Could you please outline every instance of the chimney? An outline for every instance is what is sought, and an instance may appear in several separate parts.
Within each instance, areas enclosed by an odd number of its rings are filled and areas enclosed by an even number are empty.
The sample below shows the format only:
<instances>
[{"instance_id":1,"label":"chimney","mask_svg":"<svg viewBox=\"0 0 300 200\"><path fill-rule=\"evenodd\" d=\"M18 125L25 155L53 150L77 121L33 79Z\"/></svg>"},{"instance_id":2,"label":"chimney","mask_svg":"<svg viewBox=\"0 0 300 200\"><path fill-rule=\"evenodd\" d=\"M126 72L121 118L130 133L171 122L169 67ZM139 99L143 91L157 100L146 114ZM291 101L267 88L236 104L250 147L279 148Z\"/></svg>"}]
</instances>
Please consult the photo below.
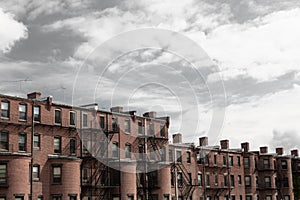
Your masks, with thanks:
<instances>
[{"instance_id":1,"label":"chimney","mask_svg":"<svg viewBox=\"0 0 300 200\"><path fill-rule=\"evenodd\" d=\"M229 149L229 140L222 140L220 141L221 147L221 149Z\"/></svg>"},{"instance_id":2,"label":"chimney","mask_svg":"<svg viewBox=\"0 0 300 200\"><path fill-rule=\"evenodd\" d=\"M298 149L293 149L295 150L291 150L291 155L298 157L299 156L298 151Z\"/></svg>"},{"instance_id":3,"label":"chimney","mask_svg":"<svg viewBox=\"0 0 300 200\"><path fill-rule=\"evenodd\" d=\"M41 97L41 93L39 92L34 92L27 94L27 98L30 99L36 99Z\"/></svg>"},{"instance_id":4,"label":"chimney","mask_svg":"<svg viewBox=\"0 0 300 200\"><path fill-rule=\"evenodd\" d=\"M54 97L50 96L48 97L47 98L47 102L49 106L52 106L53 98Z\"/></svg>"},{"instance_id":5,"label":"chimney","mask_svg":"<svg viewBox=\"0 0 300 200\"><path fill-rule=\"evenodd\" d=\"M245 142L241 144L241 148L242 148L244 152L248 152L249 150L249 143L247 142Z\"/></svg>"},{"instance_id":6,"label":"chimney","mask_svg":"<svg viewBox=\"0 0 300 200\"><path fill-rule=\"evenodd\" d=\"M116 107L111 107L110 111L111 109L111 112L119 113L123 112L123 107L119 106L114 106Z\"/></svg>"},{"instance_id":7,"label":"chimney","mask_svg":"<svg viewBox=\"0 0 300 200\"><path fill-rule=\"evenodd\" d=\"M144 117L155 118L156 118L156 112L154 111L149 111L151 112L147 112L143 114Z\"/></svg>"},{"instance_id":8,"label":"chimney","mask_svg":"<svg viewBox=\"0 0 300 200\"><path fill-rule=\"evenodd\" d=\"M177 143L178 144L182 143L182 134L180 133L176 133L178 134L173 134L173 143Z\"/></svg>"},{"instance_id":9,"label":"chimney","mask_svg":"<svg viewBox=\"0 0 300 200\"><path fill-rule=\"evenodd\" d=\"M276 148L276 151L277 155L283 155L284 151L285 150L281 147L277 147L279 148Z\"/></svg>"},{"instance_id":10,"label":"chimney","mask_svg":"<svg viewBox=\"0 0 300 200\"><path fill-rule=\"evenodd\" d=\"M260 147L260 153L268 153L268 147L266 146L262 147Z\"/></svg>"},{"instance_id":11,"label":"chimney","mask_svg":"<svg viewBox=\"0 0 300 200\"><path fill-rule=\"evenodd\" d=\"M208 137L203 137L199 138L199 146L207 146L208 144Z\"/></svg>"}]
</instances>

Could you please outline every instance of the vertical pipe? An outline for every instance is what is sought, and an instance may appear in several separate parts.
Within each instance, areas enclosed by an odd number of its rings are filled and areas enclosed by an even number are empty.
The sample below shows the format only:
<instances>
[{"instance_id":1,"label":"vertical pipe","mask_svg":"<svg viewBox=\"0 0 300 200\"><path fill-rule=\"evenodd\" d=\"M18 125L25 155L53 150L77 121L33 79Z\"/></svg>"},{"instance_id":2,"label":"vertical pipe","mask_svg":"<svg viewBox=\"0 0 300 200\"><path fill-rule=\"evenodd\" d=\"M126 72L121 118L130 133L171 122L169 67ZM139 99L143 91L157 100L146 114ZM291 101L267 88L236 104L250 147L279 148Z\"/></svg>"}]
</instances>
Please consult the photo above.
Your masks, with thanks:
<instances>
[{"instance_id":1,"label":"vertical pipe","mask_svg":"<svg viewBox=\"0 0 300 200\"><path fill-rule=\"evenodd\" d=\"M32 129L31 134L31 156L30 173L30 190L31 200L33 199L33 163L34 151L33 153L34 149L33 147L34 135L34 107L35 103L33 99L32 104L32 126L31 131Z\"/></svg>"},{"instance_id":2,"label":"vertical pipe","mask_svg":"<svg viewBox=\"0 0 300 200\"><path fill-rule=\"evenodd\" d=\"M146 155L147 157L147 145L148 141L147 134L147 120L145 116L144 121L145 136L144 139L144 154L145 170L145 177L144 175L145 179L146 195L146 200L150 199L149 198L149 190L148 186L149 188L148 181L148 168L146 160L147 160L146 157L147 159Z\"/></svg>"}]
</instances>

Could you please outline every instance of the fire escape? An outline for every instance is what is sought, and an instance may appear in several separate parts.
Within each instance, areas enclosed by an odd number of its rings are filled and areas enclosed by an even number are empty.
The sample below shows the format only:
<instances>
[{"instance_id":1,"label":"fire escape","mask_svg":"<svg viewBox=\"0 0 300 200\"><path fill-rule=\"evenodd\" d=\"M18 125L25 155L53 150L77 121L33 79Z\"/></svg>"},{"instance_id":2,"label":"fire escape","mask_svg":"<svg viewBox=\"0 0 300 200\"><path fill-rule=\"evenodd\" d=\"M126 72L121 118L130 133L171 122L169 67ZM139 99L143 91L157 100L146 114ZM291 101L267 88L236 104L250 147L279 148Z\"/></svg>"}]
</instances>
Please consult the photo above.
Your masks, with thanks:
<instances>
[{"instance_id":1,"label":"fire escape","mask_svg":"<svg viewBox=\"0 0 300 200\"><path fill-rule=\"evenodd\" d=\"M144 122L140 121L138 125L138 133L137 137L132 146L135 146L134 152L137 152L136 163L137 161L137 171L138 171L136 183L137 183L137 195L145 199L152 200L156 200L157 198L153 192L159 189L158 180L157 166L162 163L166 162L166 146L168 142L167 132L166 131L169 125L169 121L167 117L165 124L161 127L160 132L156 133L153 125L148 118L144 118Z\"/></svg>"},{"instance_id":2,"label":"fire escape","mask_svg":"<svg viewBox=\"0 0 300 200\"><path fill-rule=\"evenodd\" d=\"M113 191L119 188L120 184L120 172L114 169L109 167L111 162L120 162L119 157L119 152L115 157L109 155L109 145L112 139L115 135L119 135L120 132L117 120L112 119L112 123L109 124L110 119L108 114L106 114L106 122L105 127L99 128L81 128L81 136L83 144L82 147L82 166L81 173L82 197L89 197L95 200L104 200L111 199Z\"/></svg>"}]
</instances>

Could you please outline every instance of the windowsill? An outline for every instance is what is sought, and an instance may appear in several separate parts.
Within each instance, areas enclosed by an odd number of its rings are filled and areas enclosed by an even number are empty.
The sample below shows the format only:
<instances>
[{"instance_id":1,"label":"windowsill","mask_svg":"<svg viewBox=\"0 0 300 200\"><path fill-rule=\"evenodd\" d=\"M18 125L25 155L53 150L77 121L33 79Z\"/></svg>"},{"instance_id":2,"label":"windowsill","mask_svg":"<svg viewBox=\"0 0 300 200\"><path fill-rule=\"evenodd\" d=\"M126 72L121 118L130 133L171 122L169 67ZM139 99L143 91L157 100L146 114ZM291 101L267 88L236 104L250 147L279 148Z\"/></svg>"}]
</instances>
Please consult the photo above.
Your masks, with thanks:
<instances>
[{"instance_id":1,"label":"windowsill","mask_svg":"<svg viewBox=\"0 0 300 200\"><path fill-rule=\"evenodd\" d=\"M5 120L9 120L10 118L5 117L1 117L1 119Z\"/></svg>"},{"instance_id":2,"label":"windowsill","mask_svg":"<svg viewBox=\"0 0 300 200\"><path fill-rule=\"evenodd\" d=\"M39 121L34 121L34 123L42 123Z\"/></svg>"},{"instance_id":3,"label":"windowsill","mask_svg":"<svg viewBox=\"0 0 300 200\"><path fill-rule=\"evenodd\" d=\"M21 150L23 151L20 150L17 152L22 153L26 153L26 150Z\"/></svg>"},{"instance_id":4,"label":"windowsill","mask_svg":"<svg viewBox=\"0 0 300 200\"><path fill-rule=\"evenodd\" d=\"M34 150L36 150L40 151L41 150L40 147L34 147Z\"/></svg>"},{"instance_id":5,"label":"windowsill","mask_svg":"<svg viewBox=\"0 0 300 200\"><path fill-rule=\"evenodd\" d=\"M75 128L77 126L75 125L71 125L70 123L69 127Z\"/></svg>"},{"instance_id":6,"label":"windowsill","mask_svg":"<svg viewBox=\"0 0 300 200\"><path fill-rule=\"evenodd\" d=\"M53 185L62 185L61 181L60 183L50 183Z\"/></svg>"},{"instance_id":7,"label":"windowsill","mask_svg":"<svg viewBox=\"0 0 300 200\"><path fill-rule=\"evenodd\" d=\"M124 133L128 135L132 133L125 131Z\"/></svg>"},{"instance_id":8,"label":"windowsill","mask_svg":"<svg viewBox=\"0 0 300 200\"><path fill-rule=\"evenodd\" d=\"M27 122L27 119L18 119L19 122Z\"/></svg>"},{"instance_id":9,"label":"windowsill","mask_svg":"<svg viewBox=\"0 0 300 200\"><path fill-rule=\"evenodd\" d=\"M36 179L38 178L32 180L35 182L40 182L40 179Z\"/></svg>"}]
</instances>

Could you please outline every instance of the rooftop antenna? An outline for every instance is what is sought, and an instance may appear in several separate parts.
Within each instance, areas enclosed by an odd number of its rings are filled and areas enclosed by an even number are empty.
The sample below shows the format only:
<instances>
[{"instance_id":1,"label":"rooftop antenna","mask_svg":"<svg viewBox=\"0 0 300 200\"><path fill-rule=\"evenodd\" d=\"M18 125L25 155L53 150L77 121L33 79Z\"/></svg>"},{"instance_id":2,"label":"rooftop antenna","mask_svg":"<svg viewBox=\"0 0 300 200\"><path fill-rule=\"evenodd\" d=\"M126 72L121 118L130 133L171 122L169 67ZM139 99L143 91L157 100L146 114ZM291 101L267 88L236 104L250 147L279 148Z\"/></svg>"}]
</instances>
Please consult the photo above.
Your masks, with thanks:
<instances>
[{"instance_id":1,"label":"rooftop antenna","mask_svg":"<svg viewBox=\"0 0 300 200\"><path fill-rule=\"evenodd\" d=\"M25 82L25 83L33 80L29 79L29 77L24 78L26 79L14 80L7 81L9 80L5 81L0 81L2 82L19 83L19 88L21 91L22 87L22 83Z\"/></svg>"}]
</instances>

